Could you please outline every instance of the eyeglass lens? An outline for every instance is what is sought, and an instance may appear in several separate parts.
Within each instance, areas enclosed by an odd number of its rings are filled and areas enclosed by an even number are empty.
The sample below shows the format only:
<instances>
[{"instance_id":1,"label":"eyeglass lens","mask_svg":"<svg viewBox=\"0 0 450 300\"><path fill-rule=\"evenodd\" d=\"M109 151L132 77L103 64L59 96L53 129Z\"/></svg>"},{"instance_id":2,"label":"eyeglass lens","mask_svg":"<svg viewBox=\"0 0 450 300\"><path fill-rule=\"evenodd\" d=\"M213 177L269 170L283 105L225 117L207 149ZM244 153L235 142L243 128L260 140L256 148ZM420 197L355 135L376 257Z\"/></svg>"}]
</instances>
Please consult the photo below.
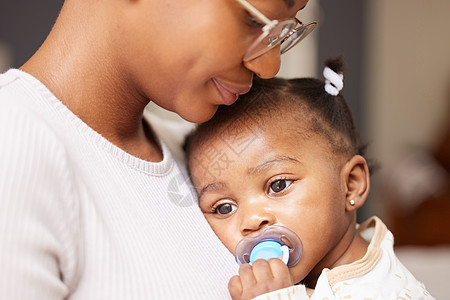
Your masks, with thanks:
<instances>
[{"instance_id":1,"label":"eyeglass lens","mask_svg":"<svg viewBox=\"0 0 450 300\"><path fill-rule=\"evenodd\" d=\"M281 48L281 54L285 53L296 45L302 40L314 29L317 24L316 22L312 22L304 25L302 25L298 28L294 29L292 33L284 40L282 41Z\"/></svg>"},{"instance_id":2,"label":"eyeglass lens","mask_svg":"<svg viewBox=\"0 0 450 300\"><path fill-rule=\"evenodd\" d=\"M248 51L244 60L250 60L259 56L268 51L279 44L291 31L294 27L296 23L291 20L282 21L277 23L272 29L266 32L263 32L250 48Z\"/></svg>"},{"instance_id":3,"label":"eyeglass lens","mask_svg":"<svg viewBox=\"0 0 450 300\"><path fill-rule=\"evenodd\" d=\"M269 31L264 33L259 37L248 51L243 60L251 60L263 54L271 49L281 43L281 48L280 50L281 54L285 53L292 48L308 35L312 31L316 25L316 22L308 23L310 24L302 25L296 29L292 28L297 24L292 20L286 20L278 23Z\"/></svg>"}]
</instances>

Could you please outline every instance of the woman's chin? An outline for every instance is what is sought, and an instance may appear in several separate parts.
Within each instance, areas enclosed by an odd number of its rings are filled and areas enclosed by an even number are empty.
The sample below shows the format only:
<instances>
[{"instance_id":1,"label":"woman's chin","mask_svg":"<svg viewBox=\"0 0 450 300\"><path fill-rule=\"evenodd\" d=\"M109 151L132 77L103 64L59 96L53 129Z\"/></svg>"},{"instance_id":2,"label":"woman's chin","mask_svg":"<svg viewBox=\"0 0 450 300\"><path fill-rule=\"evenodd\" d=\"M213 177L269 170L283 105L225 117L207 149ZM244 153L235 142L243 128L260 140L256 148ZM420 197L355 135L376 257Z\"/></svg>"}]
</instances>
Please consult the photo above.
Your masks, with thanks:
<instances>
[{"instance_id":1,"label":"woman's chin","mask_svg":"<svg viewBox=\"0 0 450 300\"><path fill-rule=\"evenodd\" d=\"M193 123L202 123L206 122L212 118L216 112L218 108L218 106L211 106L207 109L197 110L195 111L191 110L184 112L180 112L178 113L180 117L184 119L186 121Z\"/></svg>"}]
</instances>

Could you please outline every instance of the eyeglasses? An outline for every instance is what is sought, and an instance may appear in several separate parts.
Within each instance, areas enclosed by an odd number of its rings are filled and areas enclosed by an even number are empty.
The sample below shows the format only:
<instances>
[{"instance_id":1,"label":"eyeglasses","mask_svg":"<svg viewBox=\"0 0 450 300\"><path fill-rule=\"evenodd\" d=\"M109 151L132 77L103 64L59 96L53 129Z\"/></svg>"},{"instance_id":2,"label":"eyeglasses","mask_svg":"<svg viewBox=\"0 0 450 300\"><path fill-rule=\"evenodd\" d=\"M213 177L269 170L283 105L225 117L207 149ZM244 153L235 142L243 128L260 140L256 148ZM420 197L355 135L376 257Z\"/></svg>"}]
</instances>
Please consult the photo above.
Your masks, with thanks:
<instances>
[{"instance_id":1,"label":"eyeglasses","mask_svg":"<svg viewBox=\"0 0 450 300\"><path fill-rule=\"evenodd\" d=\"M261 35L257 39L250 47L244 57L244 61L249 61L267 52L281 43L280 53L283 54L292 48L302 40L314 29L317 24L315 21L307 24L304 24L296 18L287 19L282 21L268 19L268 18L246 0L235 0L238 2L256 19L264 24Z\"/></svg>"}]
</instances>

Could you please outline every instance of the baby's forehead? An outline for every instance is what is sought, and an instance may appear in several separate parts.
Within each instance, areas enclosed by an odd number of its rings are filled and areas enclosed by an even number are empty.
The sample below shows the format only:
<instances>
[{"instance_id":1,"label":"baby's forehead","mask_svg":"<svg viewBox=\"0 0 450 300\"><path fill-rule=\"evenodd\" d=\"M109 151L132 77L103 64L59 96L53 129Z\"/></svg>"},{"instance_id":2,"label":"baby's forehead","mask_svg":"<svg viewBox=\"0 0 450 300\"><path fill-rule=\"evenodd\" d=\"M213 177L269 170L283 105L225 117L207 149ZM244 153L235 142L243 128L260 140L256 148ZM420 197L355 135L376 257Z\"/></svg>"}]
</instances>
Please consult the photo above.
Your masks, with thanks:
<instances>
[{"instance_id":1,"label":"baby's forehead","mask_svg":"<svg viewBox=\"0 0 450 300\"><path fill-rule=\"evenodd\" d=\"M329 142L320 134L314 130L314 121L309 118L301 117L292 113L284 114L277 112L266 112L260 114L241 116L231 121L220 124L220 126L213 126L199 132L193 148L198 150L196 154L214 151L219 152L230 149L237 153L242 153L251 144L255 145L255 141L260 140L265 140L270 142L273 147L288 145L292 147L302 147L307 143L311 147L321 147L321 149L330 146Z\"/></svg>"},{"instance_id":2,"label":"baby's forehead","mask_svg":"<svg viewBox=\"0 0 450 300\"><path fill-rule=\"evenodd\" d=\"M328 147L333 153L336 138L340 136L324 119L319 112L315 111L300 99L287 99L283 97L281 99L273 94L260 92L256 97L240 99L250 101L237 103L237 107L225 107L219 110L213 119L204 124L200 125L197 135L196 141L192 148L199 148L199 145L203 145L203 151L206 144L210 149L216 139L216 147L221 147L225 145L231 146L240 149L245 146L248 141L255 138L269 138L275 143L288 143L292 146L297 146L302 144L306 141L314 140L317 143L309 146L311 147L320 146L321 148Z\"/></svg>"}]
</instances>

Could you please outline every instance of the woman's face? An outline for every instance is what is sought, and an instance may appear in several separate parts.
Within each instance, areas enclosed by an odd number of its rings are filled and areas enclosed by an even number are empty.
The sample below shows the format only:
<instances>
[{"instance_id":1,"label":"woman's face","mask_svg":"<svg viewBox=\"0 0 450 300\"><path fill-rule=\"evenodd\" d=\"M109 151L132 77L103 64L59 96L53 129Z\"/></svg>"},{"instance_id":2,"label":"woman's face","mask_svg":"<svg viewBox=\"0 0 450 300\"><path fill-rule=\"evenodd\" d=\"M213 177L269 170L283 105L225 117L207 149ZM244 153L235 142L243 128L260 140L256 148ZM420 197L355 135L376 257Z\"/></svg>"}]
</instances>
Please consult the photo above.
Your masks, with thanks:
<instances>
[{"instance_id":1,"label":"woman's face","mask_svg":"<svg viewBox=\"0 0 450 300\"><path fill-rule=\"evenodd\" d=\"M260 33L260 26L236 0L169 0L163 1L145 0L135 2L135 6L127 10L127 24L132 24L124 30L129 34L123 34L122 47L125 51L127 77L131 79L137 92L164 108L177 113L186 120L193 122L203 122L211 118L217 110L218 105L229 105L235 102L239 94L244 94L250 89L254 72L261 77L267 78L275 76L280 66L279 46L259 57L247 62L242 61L247 50ZM296 13L305 6L308 0L250 0L249 2L270 19L280 20L295 17Z\"/></svg>"}]
</instances>

